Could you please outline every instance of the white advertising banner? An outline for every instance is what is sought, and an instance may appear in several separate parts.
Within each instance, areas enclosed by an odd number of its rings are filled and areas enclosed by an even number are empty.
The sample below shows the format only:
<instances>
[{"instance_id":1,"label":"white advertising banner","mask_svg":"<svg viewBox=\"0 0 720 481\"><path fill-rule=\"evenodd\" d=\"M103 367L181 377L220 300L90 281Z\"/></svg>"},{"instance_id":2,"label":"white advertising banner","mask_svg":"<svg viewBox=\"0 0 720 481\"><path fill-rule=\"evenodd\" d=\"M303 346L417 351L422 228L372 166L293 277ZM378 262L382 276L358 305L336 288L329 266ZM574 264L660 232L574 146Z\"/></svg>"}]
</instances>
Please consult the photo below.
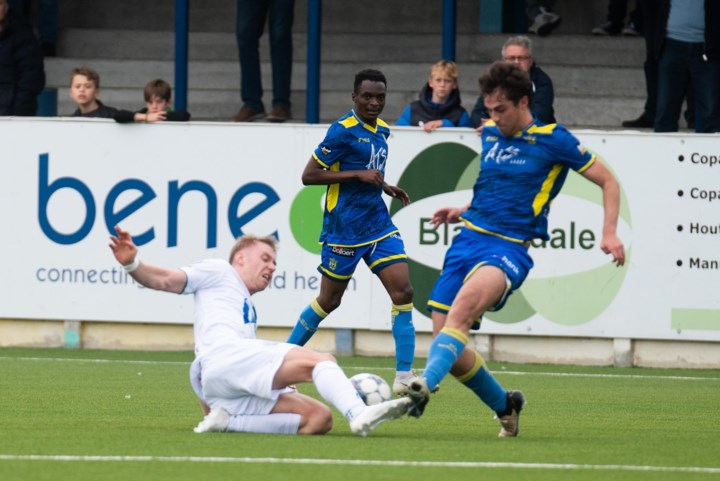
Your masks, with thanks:
<instances>
[{"instance_id":1,"label":"white advertising banner","mask_svg":"<svg viewBox=\"0 0 720 481\"><path fill-rule=\"evenodd\" d=\"M112 226L118 224L133 233L143 261L174 268L208 257L226 258L235 238L243 233L276 234L280 241L277 272L269 289L254 296L261 325L292 326L301 310L318 294L319 237L324 187L301 185L300 176L314 148L323 138L328 125L189 123L121 125L112 122L69 119L0 119L2 170L0 196L3 227L0 318L117 321L159 323L193 323L192 297L152 292L137 285L115 261L108 246ZM530 251L536 264L524 285L500 312L487 314L481 332L562 336L720 341L720 296L717 292L720 257L720 140L717 136L581 131L575 133L584 145L604 159L621 183L623 198L619 232L628 253L627 266L618 269L600 249L603 210L600 189L573 172L550 210L550 241L536 241ZM405 242L415 294L414 323L420 332L432 329L424 306L457 226L432 230L426 222L437 207L469 203L477 174L479 141L473 130L455 129L428 133L412 128L395 128L390 139L386 180L407 190L413 202L407 208L387 199L390 210ZM380 282L362 265L349 285L340 307L322 326L390 330L390 301Z\"/></svg>"}]
</instances>

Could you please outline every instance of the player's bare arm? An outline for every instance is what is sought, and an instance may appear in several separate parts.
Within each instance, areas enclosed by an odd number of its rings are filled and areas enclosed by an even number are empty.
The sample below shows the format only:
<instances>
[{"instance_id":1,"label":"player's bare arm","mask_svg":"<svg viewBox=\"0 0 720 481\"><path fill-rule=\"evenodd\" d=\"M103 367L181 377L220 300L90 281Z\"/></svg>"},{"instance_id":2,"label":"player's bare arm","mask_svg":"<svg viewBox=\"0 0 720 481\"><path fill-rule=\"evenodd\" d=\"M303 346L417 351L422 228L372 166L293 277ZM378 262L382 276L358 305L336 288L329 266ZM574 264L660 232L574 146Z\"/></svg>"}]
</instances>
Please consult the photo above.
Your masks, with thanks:
<instances>
[{"instance_id":1,"label":"player's bare arm","mask_svg":"<svg viewBox=\"0 0 720 481\"><path fill-rule=\"evenodd\" d=\"M453 207L447 207L439 209L434 213L430 220L430 222L436 230L441 224L448 223L455 223L459 222L459 217L468 209L470 205L467 205L459 208Z\"/></svg>"},{"instance_id":2,"label":"player's bare arm","mask_svg":"<svg viewBox=\"0 0 720 481\"><path fill-rule=\"evenodd\" d=\"M401 201L402 205L405 206L409 205L410 201L409 195L402 188L395 186L390 185L384 182L383 181L382 187L383 185L383 191L388 195Z\"/></svg>"},{"instance_id":3,"label":"player's bare arm","mask_svg":"<svg viewBox=\"0 0 720 481\"><path fill-rule=\"evenodd\" d=\"M138 260L138 264L129 273L136 281L146 287L157 290L176 293L181 293L185 287L186 281L186 275L181 269L168 269L146 263ZM117 261L124 266L130 266L134 264L137 258L138 249L135 245L129 232L122 229L118 226L115 227L116 235L110 237L111 242L109 245Z\"/></svg>"},{"instance_id":4,"label":"player's bare arm","mask_svg":"<svg viewBox=\"0 0 720 481\"><path fill-rule=\"evenodd\" d=\"M333 171L326 169L312 156L304 169L302 176L302 181L304 185L326 185L351 181L359 181L372 184L379 187L383 185L383 175L378 169L361 170Z\"/></svg>"},{"instance_id":5,"label":"player's bare arm","mask_svg":"<svg viewBox=\"0 0 720 481\"><path fill-rule=\"evenodd\" d=\"M617 222L619 213L620 199L620 190L618 182L609 170L598 159L592 166L581 174L601 188L603 193L604 218L603 225L603 233L600 247L604 253L612 255L614 261L618 266L622 266L625 261L625 256L624 245L617 235Z\"/></svg>"}]
</instances>

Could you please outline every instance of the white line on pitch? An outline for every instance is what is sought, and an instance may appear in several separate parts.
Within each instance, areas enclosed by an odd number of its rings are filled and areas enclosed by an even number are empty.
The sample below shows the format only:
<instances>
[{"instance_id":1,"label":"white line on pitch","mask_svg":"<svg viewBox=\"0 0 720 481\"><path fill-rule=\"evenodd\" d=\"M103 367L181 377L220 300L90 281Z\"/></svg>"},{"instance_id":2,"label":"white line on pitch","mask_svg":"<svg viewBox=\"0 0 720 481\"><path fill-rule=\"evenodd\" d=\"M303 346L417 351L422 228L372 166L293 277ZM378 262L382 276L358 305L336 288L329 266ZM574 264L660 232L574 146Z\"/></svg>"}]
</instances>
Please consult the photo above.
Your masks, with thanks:
<instances>
[{"instance_id":1,"label":"white line on pitch","mask_svg":"<svg viewBox=\"0 0 720 481\"><path fill-rule=\"evenodd\" d=\"M211 457L189 456L94 456L60 455L24 455L0 454L0 461L44 461L67 462L171 462L208 463L287 464L367 466L422 467L457 468L494 468L556 470L592 470L615 471L671 472L720 474L720 467L674 466L579 464L527 463L513 462L474 462L470 461L460 462L430 461L338 459L288 458L265 457L261 458L245 457Z\"/></svg>"}]
</instances>

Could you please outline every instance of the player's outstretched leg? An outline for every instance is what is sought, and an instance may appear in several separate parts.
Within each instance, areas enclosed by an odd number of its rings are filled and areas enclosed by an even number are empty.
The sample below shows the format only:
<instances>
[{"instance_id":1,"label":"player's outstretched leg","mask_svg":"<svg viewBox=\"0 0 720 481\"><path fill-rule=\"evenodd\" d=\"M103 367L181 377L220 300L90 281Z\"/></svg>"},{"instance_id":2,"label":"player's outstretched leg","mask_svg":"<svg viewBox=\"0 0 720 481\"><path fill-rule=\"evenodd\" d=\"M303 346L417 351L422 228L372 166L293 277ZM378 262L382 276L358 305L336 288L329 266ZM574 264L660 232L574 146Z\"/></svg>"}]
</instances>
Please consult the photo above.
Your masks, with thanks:
<instances>
[{"instance_id":1,"label":"player's outstretched leg","mask_svg":"<svg viewBox=\"0 0 720 481\"><path fill-rule=\"evenodd\" d=\"M520 414L526 402L525 398L522 392L518 391L507 391L507 407L505 413L497 413L496 418L499 422L501 426L499 437L514 437L518 435L520 430L519 419Z\"/></svg>"},{"instance_id":2,"label":"player's outstretched leg","mask_svg":"<svg viewBox=\"0 0 720 481\"><path fill-rule=\"evenodd\" d=\"M369 406L353 419L350 422L350 428L353 433L361 437L365 437L382 423L399 418L406 414L412 405L412 401L407 397L392 400Z\"/></svg>"}]
</instances>

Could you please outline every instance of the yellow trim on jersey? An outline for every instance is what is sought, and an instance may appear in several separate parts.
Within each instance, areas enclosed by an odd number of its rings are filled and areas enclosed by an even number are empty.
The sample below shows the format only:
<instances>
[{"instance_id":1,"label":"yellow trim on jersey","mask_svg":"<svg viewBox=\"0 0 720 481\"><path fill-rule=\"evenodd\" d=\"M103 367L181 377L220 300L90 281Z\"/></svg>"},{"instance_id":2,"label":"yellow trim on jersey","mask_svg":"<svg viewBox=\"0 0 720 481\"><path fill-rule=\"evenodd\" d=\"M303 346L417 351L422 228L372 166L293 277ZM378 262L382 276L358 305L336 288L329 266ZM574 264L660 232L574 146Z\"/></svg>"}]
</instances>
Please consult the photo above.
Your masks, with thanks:
<instances>
[{"instance_id":1,"label":"yellow trim on jersey","mask_svg":"<svg viewBox=\"0 0 720 481\"><path fill-rule=\"evenodd\" d=\"M554 124L549 124L541 126L536 125L532 125L527 131L528 134L552 134L558 124L552 123Z\"/></svg>"},{"instance_id":2,"label":"yellow trim on jersey","mask_svg":"<svg viewBox=\"0 0 720 481\"><path fill-rule=\"evenodd\" d=\"M328 270L322 266L318 267L323 273L332 278L340 280L348 280L352 278L352 275L343 275L345 276L338 275Z\"/></svg>"},{"instance_id":3,"label":"yellow trim on jersey","mask_svg":"<svg viewBox=\"0 0 720 481\"><path fill-rule=\"evenodd\" d=\"M405 254L397 254L399 255L395 255L379 259L368 266L368 268L372 270L374 267L381 263L401 259L407 259L407 255Z\"/></svg>"},{"instance_id":4,"label":"yellow trim on jersey","mask_svg":"<svg viewBox=\"0 0 720 481\"><path fill-rule=\"evenodd\" d=\"M459 219L465 223L466 227L477 232L490 235L504 239L515 243L526 244L526 241L516 238L509 237L478 227L472 224L469 220L465 219L461 216Z\"/></svg>"},{"instance_id":5,"label":"yellow trim on jersey","mask_svg":"<svg viewBox=\"0 0 720 481\"><path fill-rule=\"evenodd\" d=\"M338 202L339 198L339 192L340 186L339 182L334 184L330 184L328 187L326 202L328 212L331 212L336 206ZM329 170L333 172L338 172L340 168L339 163L336 163L331 166Z\"/></svg>"},{"instance_id":6,"label":"yellow trim on jersey","mask_svg":"<svg viewBox=\"0 0 720 481\"><path fill-rule=\"evenodd\" d=\"M438 302L430 300L428 302L428 306L429 306L441 309L446 311L450 311L449 310L451 306L449 305L442 304Z\"/></svg>"},{"instance_id":7,"label":"yellow trim on jersey","mask_svg":"<svg viewBox=\"0 0 720 481\"><path fill-rule=\"evenodd\" d=\"M452 328L444 327L440 332L450 336L458 340L464 344L468 343L468 336L461 331L457 329Z\"/></svg>"},{"instance_id":8,"label":"yellow trim on jersey","mask_svg":"<svg viewBox=\"0 0 720 481\"><path fill-rule=\"evenodd\" d=\"M596 155L594 154L593 154L590 160L581 168L576 171L581 174L582 173L595 163L595 162L597 159Z\"/></svg>"},{"instance_id":9,"label":"yellow trim on jersey","mask_svg":"<svg viewBox=\"0 0 720 481\"><path fill-rule=\"evenodd\" d=\"M319 159L315 153L314 151L311 156L324 168L328 169L329 167L328 165L324 163L321 159Z\"/></svg>"},{"instance_id":10,"label":"yellow trim on jersey","mask_svg":"<svg viewBox=\"0 0 720 481\"><path fill-rule=\"evenodd\" d=\"M390 236L399 232L397 229L386 234L379 238L366 242L359 244L348 245L342 244L335 244L329 243L326 245L333 247L349 247L347 248L359 247L377 242Z\"/></svg>"},{"instance_id":11,"label":"yellow trim on jersey","mask_svg":"<svg viewBox=\"0 0 720 481\"><path fill-rule=\"evenodd\" d=\"M473 378L480 369L485 365L485 361L477 351L473 350L472 351L475 356L474 362L472 368L467 372L465 374L454 376L459 382L465 382Z\"/></svg>"},{"instance_id":12,"label":"yellow trim on jersey","mask_svg":"<svg viewBox=\"0 0 720 481\"><path fill-rule=\"evenodd\" d=\"M310 304L310 306L317 315L324 319L328 315L322 308L317 301L317 299L313 299Z\"/></svg>"},{"instance_id":13,"label":"yellow trim on jersey","mask_svg":"<svg viewBox=\"0 0 720 481\"><path fill-rule=\"evenodd\" d=\"M352 115L341 121L340 124L344 126L346 128L350 128L359 124L361 122L354 116L356 115Z\"/></svg>"},{"instance_id":14,"label":"yellow trim on jersey","mask_svg":"<svg viewBox=\"0 0 720 481\"><path fill-rule=\"evenodd\" d=\"M543 183L541 189L536 195L532 205L535 217L539 214L542 209L547 203L549 199L550 192L553 186L563 169L563 165L559 164L555 164Z\"/></svg>"}]
</instances>

